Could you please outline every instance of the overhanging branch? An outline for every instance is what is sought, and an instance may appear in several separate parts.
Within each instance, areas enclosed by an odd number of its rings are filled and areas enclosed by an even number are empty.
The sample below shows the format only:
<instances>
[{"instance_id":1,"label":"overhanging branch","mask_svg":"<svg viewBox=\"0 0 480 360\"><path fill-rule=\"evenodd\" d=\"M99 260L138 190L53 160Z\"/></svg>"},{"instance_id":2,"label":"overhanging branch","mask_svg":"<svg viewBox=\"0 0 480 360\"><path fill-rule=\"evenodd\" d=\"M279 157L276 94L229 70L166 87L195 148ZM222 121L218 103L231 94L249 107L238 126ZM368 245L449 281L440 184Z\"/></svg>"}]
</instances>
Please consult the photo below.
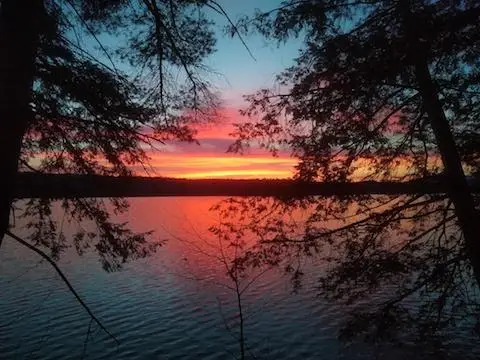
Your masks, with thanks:
<instances>
[{"instance_id":1,"label":"overhanging branch","mask_svg":"<svg viewBox=\"0 0 480 360\"><path fill-rule=\"evenodd\" d=\"M49 262L67 286L70 291L75 297L80 304L86 311L94 322L110 337L118 344L120 343L117 338L112 334L109 331L93 313L76 291L71 284L62 271L58 266L46 253L25 241L18 236L7 230L6 234L19 243L40 255L43 258Z\"/></svg>"}]
</instances>

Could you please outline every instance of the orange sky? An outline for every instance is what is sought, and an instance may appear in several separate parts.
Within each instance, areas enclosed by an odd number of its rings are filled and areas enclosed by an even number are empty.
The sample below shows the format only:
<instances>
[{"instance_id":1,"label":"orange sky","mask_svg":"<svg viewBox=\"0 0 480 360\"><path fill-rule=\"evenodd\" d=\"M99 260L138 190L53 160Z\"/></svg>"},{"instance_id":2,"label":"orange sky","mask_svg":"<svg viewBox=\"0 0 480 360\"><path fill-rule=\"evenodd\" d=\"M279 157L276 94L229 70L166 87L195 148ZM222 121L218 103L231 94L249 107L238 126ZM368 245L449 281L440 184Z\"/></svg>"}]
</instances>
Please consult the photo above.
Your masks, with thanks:
<instances>
[{"instance_id":1,"label":"orange sky","mask_svg":"<svg viewBox=\"0 0 480 360\"><path fill-rule=\"evenodd\" d=\"M237 109L229 108L221 111L218 122L208 125L204 125L198 128L197 138L201 145L184 143L173 141L168 143L161 147L161 151L150 151L151 166L154 171L151 175L156 176L176 177L193 179L198 178L241 178L245 179L262 178L288 178L293 176L293 168L297 161L286 154L281 154L275 158L269 153L253 145L246 155L227 153L228 146L235 140L228 135L235 129L232 124L244 121ZM140 175L146 174L139 166L135 171Z\"/></svg>"},{"instance_id":2,"label":"orange sky","mask_svg":"<svg viewBox=\"0 0 480 360\"><path fill-rule=\"evenodd\" d=\"M296 164L296 160L286 156L274 157L268 154L260 155L240 155L220 153L173 153L169 152L161 153L151 153L151 164L156 173L151 175L161 176L187 178L193 179L198 178L241 178L245 179L264 178L290 178L293 174L293 166Z\"/></svg>"},{"instance_id":3,"label":"orange sky","mask_svg":"<svg viewBox=\"0 0 480 360\"><path fill-rule=\"evenodd\" d=\"M198 132L196 137L200 144L193 144L171 141L162 146L160 151L149 151L151 170L149 175L195 179L202 178L260 179L265 178L291 178L294 173L294 167L297 163L296 159L289 156L287 152L280 152L278 157L274 157L268 152L252 144L247 154L242 155L225 152L235 139L228 135L233 132L234 128L233 124L242 122L247 120L239 114L237 109L232 107L221 109L217 123L197 127ZM355 166L360 166L353 175L356 180L361 180L371 173L368 169L368 162L359 158ZM409 164L405 159L399 159L396 175L401 176L408 172ZM134 169L138 175L146 175L142 167L138 167Z\"/></svg>"},{"instance_id":4,"label":"orange sky","mask_svg":"<svg viewBox=\"0 0 480 360\"><path fill-rule=\"evenodd\" d=\"M228 135L234 130L233 124L245 121L235 108L222 109L219 119L216 123L202 126L197 128L198 132L196 137L200 144L171 141L156 147L160 150L147 150L150 159L150 163L146 173L144 166L139 165L131 166L134 173L141 176L155 176L197 179L201 178L258 179L291 178L294 174L294 167L297 163L297 159L290 157L287 152L281 152L275 157L265 150L253 144L245 155L227 153L227 149L235 140ZM355 180L362 180L370 173L365 159L359 159L356 165L362 165L354 174ZM400 161L397 172L400 176L408 171L408 162Z\"/></svg>"},{"instance_id":5,"label":"orange sky","mask_svg":"<svg viewBox=\"0 0 480 360\"><path fill-rule=\"evenodd\" d=\"M214 123L197 127L198 132L196 137L200 144L194 144L171 141L161 146L161 151L149 151L151 170L148 175L194 179L203 178L257 179L268 178L291 178L294 173L294 167L297 163L296 159L289 156L287 152L282 152L276 157L252 144L247 154L242 155L225 152L235 139L228 135L234 130L233 124L242 122L247 120L239 114L237 109L231 107L220 110L218 121ZM355 172L353 176L356 180L361 180L371 173L368 169L368 162L364 159L358 159L355 166L361 166ZM408 172L409 164L405 159L399 159L396 175L403 176ZM147 175L142 167L134 167L135 172L139 175Z\"/></svg>"}]
</instances>

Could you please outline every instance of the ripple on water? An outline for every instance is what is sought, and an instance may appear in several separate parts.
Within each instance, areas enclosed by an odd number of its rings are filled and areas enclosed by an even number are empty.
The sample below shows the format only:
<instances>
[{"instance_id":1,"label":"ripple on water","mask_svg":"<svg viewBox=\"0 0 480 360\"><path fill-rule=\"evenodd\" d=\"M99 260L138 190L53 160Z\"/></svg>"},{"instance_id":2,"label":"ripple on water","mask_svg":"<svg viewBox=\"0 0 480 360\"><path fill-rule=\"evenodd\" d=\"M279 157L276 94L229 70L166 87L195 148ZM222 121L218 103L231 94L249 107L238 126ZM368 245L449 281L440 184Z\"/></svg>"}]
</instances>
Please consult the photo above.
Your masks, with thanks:
<instances>
[{"instance_id":1,"label":"ripple on water","mask_svg":"<svg viewBox=\"0 0 480 360\"><path fill-rule=\"evenodd\" d=\"M95 257L72 258L59 262L75 288L101 321L120 341L119 347L93 323L85 352L85 359L232 359L239 354L239 313L234 292L218 284L228 282L223 267L209 268L207 262L185 265L181 253L172 253L166 246L161 253L149 259L130 264L121 272L110 274L102 272ZM42 359L81 359L90 319L47 264L41 264L32 268L39 260L7 241L0 252L0 320L0 358L11 359L37 358ZM357 345L345 346L336 339L339 324L344 317L344 309L315 299L315 277L306 278L301 293L292 295L290 281L278 273L272 272L261 278L244 293L242 304L245 317L245 340L253 354L260 359L342 359L355 360L372 358L371 350ZM188 279L192 265L203 271L201 280ZM465 335L451 345L454 349L470 339ZM379 353L385 358L390 358L391 352ZM186 275L180 272L188 268Z\"/></svg>"}]
</instances>

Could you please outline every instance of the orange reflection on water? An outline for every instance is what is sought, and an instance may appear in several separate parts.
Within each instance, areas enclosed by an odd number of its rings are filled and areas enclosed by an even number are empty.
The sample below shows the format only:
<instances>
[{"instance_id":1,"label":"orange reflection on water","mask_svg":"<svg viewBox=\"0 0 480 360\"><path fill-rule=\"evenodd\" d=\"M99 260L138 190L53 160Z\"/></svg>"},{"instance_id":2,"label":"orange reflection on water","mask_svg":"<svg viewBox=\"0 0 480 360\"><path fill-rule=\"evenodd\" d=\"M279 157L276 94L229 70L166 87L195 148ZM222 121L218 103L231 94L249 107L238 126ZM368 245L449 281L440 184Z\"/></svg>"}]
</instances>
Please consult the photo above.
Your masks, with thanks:
<instances>
[{"instance_id":1,"label":"orange reflection on water","mask_svg":"<svg viewBox=\"0 0 480 360\"><path fill-rule=\"evenodd\" d=\"M236 257L242 257L247 251L252 250L261 238L271 239L276 235L275 220L281 226L286 225L284 233L292 239L299 239L305 234L306 222L315 211L326 215L311 220L310 225L322 230L335 229L358 220L361 208L354 202L342 207L337 197L319 198L304 207L285 207L286 211L282 211L281 203L270 198L236 198L231 202L226 202L224 197L156 197L130 199L131 209L117 220L129 222L132 230L139 231L155 230L154 239L167 240L166 244L151 258L142 263L156 279L172 275L179 281L186 278L204 283L232 286L232 279L227 276L227 271ZM278 273L284 271L280 265L264 273L252 288L261 288L262 283L280 280ZM271 220L272 230L265 234L253 233L249 230L249 224L261 225ZM267 267L249 271L242 280L244 285ZM223 200L221 209L227 211L223 214L211 208ZM237 238L235 232L229 233L228 221L234 228L242 230ZM215 233L211 227L219 227L226 232ZM385 202L384 208L392 206L395 202ZM235 241L241 242L241 247L231 246ZM391 243L398 243L398 239L392 236ZM301 261L316 261L309 258ZM137 266L135 261L131 266Z\"/></svg>"},{"instance_id":2,"label":"orange reflection on water","mask_svg":"<svg viewBox=\"0 0 480 360\"><path fill-rule=\"evenodd\" d=\"M220 197L181 197L176 198L132 198L129 219L136 230L155 230L156 237L168 240L165 246L159 249L153 260L148 261L153 271L160 277L165 276L166 271L173 273L180 278L188 278L226 286L232 286L232 279L227 276L227 272L236 258L241 258L258 244L259 236L248 230L248 223L269 220L283 220L289 229L291 237L301 236L305 229L305 223L312 211L312 208L299 208L283 213L274 210L274 200L270 198L235 198L240 202L245 201L251 205L243 206L243 204L224 202L221 208L228 211L222 215L218 210L210 210L213 206L227 199ZM257 286L273 281L289 281L285 278L277 276L279 272L283 274L283 267L262 266L259 268L249 269L242 281L244 285L261 272L261 278L255 281ZM323 226L332 228L340 225L339 221L331 220L324 223ZM236 229L243 229L240 233L230 232L228 222ZM212 227L221 228L221 233L212 232ZM266 210L259 214L258 210L264 206ZM233 246L237 240L242 246ZM165 269L165 262L169 263L169 268Z\"/></svg>"},{"instance_id":3,"label":"orange reflection on water","mask_svg":"<svg viewBox=\"0 0 480 360\"><path fill-rule=\"evenodd\" d=\"M234 236L228 239L212 232L210 227L218 227L228 221L232 221L236 225L241 225L234 214L229 218L222 218L218 211L211 211L211 207L226 199L221 197L185 197L183 198L137 198L131 200L131 207L127 219L136 230L144 231L151 229L155 230L155 237L167 240L166 246L160 248L154 259L147 261L159 278L165 276L165 272L173 273L180 279L186 278L203 281L212 284L221 284L227 287L232 285L232 279L227 276L227 271L236 257L240 257L259 240L247 233L241 240L243 243L241 248L232 246ZM259 284L271 281L278 281L278 276L274 276L282 269L277 269L264 273L257 282ZM251 270L243 281L247 283L249 279L261 270ZM245 215L245 222L254 217L254 212L250 216L247 211ZM168 269L164 268L167 261Z\"/></svg>"}]
</instances>

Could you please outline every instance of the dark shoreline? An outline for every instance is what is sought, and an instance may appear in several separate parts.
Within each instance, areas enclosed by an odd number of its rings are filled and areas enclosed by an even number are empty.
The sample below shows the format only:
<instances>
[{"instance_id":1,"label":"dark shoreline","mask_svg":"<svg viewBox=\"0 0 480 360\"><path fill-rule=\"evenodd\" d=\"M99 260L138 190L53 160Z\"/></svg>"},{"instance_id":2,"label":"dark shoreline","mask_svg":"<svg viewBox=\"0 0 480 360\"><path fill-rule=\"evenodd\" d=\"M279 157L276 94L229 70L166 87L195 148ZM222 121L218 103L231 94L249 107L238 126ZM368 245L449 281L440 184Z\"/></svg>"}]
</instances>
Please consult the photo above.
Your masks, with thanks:
<instances>
[{"instance_id":1,"label":"dark shoreline","mask_svg":"<svg viewBox=\"0 0 480 360\"><path fill-rule=\"evenodd\" d=\"M139 177L107 177L103 176L20 173L18 177L18 186L15 193L15 198L65 198L88 197L139 197L162 196L266 196L299 197L312 195L339 196L374 194L419 194L445 193L445 187L438 181L386 182L326 183L313 183L290 180L220 180L206 179L196 180L165 178ZM480 184L471 187L476 192L480 192Z\"/></svg>"}]
</instances>

